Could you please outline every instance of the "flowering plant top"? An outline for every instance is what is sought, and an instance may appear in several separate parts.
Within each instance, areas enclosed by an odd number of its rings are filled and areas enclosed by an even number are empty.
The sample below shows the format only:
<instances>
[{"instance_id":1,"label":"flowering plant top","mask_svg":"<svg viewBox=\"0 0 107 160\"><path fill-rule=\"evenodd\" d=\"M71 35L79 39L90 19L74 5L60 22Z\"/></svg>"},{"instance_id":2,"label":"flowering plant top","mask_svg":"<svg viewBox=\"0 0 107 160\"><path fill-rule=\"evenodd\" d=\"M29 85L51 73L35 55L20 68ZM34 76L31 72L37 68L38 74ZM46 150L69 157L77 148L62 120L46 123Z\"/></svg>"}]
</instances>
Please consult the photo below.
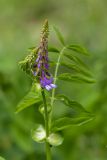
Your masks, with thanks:
<instances>
[{"instance_id":1,"label":"flowering plant top","mask_svg":"<svg viewBox=\"0 0 107 160\"><path fill-rule=\"evenodd\" d=\"M25 71L28 73L32 76L36 77L37 80L40 84L42 88L44 88L49 91L50 90L53 88L56 88L56 86L57 85L53 84L53 78L52 76L49 72L49 66L48 49L48 39L49 31L48 20L45 20L42 30L41 35L41 39L39 47L34 47L32 51L33 51L30 55L25 58L25 60L20 62L21 67L24 71L25 67L26 69Z\"/></svg>"}]
</instances>

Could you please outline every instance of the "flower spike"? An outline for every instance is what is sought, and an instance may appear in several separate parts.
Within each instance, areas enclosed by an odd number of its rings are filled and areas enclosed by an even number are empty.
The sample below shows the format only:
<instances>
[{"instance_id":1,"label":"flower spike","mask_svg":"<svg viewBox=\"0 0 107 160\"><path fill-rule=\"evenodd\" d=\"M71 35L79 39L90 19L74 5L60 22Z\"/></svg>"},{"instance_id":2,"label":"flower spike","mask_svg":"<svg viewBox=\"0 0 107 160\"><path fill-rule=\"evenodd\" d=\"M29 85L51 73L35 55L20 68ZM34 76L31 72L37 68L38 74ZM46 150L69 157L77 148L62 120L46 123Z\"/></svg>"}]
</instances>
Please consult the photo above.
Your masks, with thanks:
<instances>
[{"instance_id":1,"label":"flower spike","mask_svg":"<svg viewBox=\"0 0 107 160\"><path fill-rule=\"evenodd\" d=\"M40 83L42 88L44 88L48 90L48 91L52 89L52 88L56 88L56 86L57 85L53 84L53 79L50 73L49 72L49 66L48 51L48 39L49 31L48 20L45 20L41 34L41 38L40 45L38 48L37 55L37 59L36 57L35 62L33 66L33 75L38 77Z\"/></svg>"}]
</instances>

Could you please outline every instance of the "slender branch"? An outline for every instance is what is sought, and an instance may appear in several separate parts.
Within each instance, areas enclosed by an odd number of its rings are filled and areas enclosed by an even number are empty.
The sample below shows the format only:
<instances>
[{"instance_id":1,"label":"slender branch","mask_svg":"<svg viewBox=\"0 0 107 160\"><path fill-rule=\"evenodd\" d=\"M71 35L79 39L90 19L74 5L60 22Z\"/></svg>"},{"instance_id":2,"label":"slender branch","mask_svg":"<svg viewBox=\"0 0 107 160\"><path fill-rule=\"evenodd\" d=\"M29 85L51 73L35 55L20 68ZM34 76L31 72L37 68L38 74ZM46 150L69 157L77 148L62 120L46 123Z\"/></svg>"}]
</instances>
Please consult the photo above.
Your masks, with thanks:
<instances>
[{"instance_id":1,"label":"slender branch","mask_svg":"<svg viewBox=\"0 0 107 160\"><path fill-rule=\"evenodd\" d=\"M45 93L43 89L42 90L41 92L42 94L44 106L45 118L44 116L45 121L45 125L46 135L46 160L51 160L51 151L49 143L48 144L47 139L49 135L49 128L48 121L49 123L48 114L47 105L46 100Z\"/></svg>"},{"instance_id":2,"label":"slender branch","mask_svg":"<svg viewBox=\"0 0 107 160\"><path fill-rule=\"evenodd\" d=\"M58 60L56 66L54 77L54 84L56 84L58 71L60 65L60 61L64 51L66 49L65 45L60 52L59 55ZM55 88L53 88L52 92L51 101L51 105L52 107L50 115L50 120L49 123L51 127L52 116L53 106L55 94Z\"/></svg>"}]
</instances>

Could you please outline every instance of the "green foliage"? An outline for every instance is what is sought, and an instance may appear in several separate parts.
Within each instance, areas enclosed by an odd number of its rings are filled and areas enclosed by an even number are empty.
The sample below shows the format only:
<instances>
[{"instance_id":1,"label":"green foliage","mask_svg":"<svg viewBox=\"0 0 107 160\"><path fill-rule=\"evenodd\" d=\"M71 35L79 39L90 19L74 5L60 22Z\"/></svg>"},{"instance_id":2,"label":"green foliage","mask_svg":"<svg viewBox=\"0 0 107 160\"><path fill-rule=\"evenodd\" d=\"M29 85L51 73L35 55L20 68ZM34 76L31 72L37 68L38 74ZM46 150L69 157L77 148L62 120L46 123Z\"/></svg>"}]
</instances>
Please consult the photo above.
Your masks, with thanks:
<instances>
[{"instance_id":1,"label":"green foliage","mask_svg":"<svg viewBox=\"0 0 107 160\"><path fill-rule=\"evenodd\" d=\"M89 112L86 111L81 104L77 103L79 102L69 100L65 95L57 95L56 100L60 100L63 103L70 108L69 111L69 113L72 115L67 115L66 117L62 117L53 121L51 129L53 129L51 130L55 132L61 130L62 130L73 125L77 125L78 126L88 122L92 120L93 120L94 116Z\"/></svg>"},{"instance_id":2,"label":"green foliage","mask_svg":"<svg viewBox=\"0 0 107 160\"><path fill-rule=\"evenodd\" d=\"M62 34L56 26L53 26L53 28L57 36L57 37L62 45L65 46L65 44L64 39Z\"/></svg>"},{"instance_id":3,"label":"green foliage","mask_svg":"<svg viewBox=\"0 0 107 160\"><path fill-rule=\"evenodd\" d=\"M84 55L89 55L86 49L79 45L75 44L71 44L67 46L67 49L71 50Z\"/></svg>"},{"instance_id":4,"label":"green foliage","mask_svg":"<svg viewBox=\"0 0 107 160\"><path fill-rule=\"evenodd\" d=\"M85 68L89 69L85 63L78 57L75 55L71 53L64 53L65 58L66 57L73 62Z\"/></svg>"},{"instance_id":5,"label":"green foliage","mask_svg":"<svg viewBox=\"0 0 107 160\"><path fill-rule=\"evenodd\" d=\"M57 2L48 0L47 6L45 0L37 1L33 0L24 2L24 1L11 0L9 1L0 1L1 12L0 17L1 17L0 34L1 43L0 48L0 111L0 120L1 124L0 129L0 145L1 153L6 159L17 160L35 160L35 157L40 160L44 159L44 148L40 145L36 144L32 145L32 150L25 151L24 147L29 148L30 144L27 139L32 143L32 140L28 134L30 126L38 122L39 124L41 121L41 117L38 112L38 108L35 107L36 112L34 112L34 106L18 115L14 115L14 109L19 100L30 86L28 78L17 68L17 61L23 57L23 54L28 46L38 44L37 39L38 39L39 27L42 20L41 18L49 17L52 22L56 22L62 29L67 41L75 43L80 43L86 45L91 52L91 56L87 63L91 66L94 76L97 80L97 83L93 85L68 83L63 81L58 82L56 93L62 92L68 96L75 97L75 100L81 101L87 109L93 111L96 115L96 120L80 127L72 127L63 131L64 137L66 137L62 147L58 147L58 151L53 152L54 159L69 160L74 159L94 160L92 159L106 160L107 155L106 144L106 140L107 106L107 99L106 101L107 90L106 61L107 57L106 50L107 38L106 34L107 24L106 12L107 6L106 0L102 1L77 1L79 0L71 1L67 1L61 0ZM19 128L17 131L17 137L16 137L10 133L11 128L15 131L15 128ZM69 49L67 53L80 58L76 53ZM55 38L50 36L50 43L55 42L56 46L58 45ZM66 72L65 68L60 68L59 73ZM62 106L58 105L58 111L62 113ZM53 56L50 52L50 59L53 60L57 54ZM36 42L34 36L37 36ZM24 137L20 137L22 133ZM54 114L57 115L57 110ZM20 146L21 143L25 144Z\"/></svg>"},{"instance_id":6,"label":"green foliage","mask_svg":"<svg viewBox=\"0 0 107 160\"><path fill-rule=\"evenodd\" d=\"M81 115L85 114L86 115L90 115L90 113L86 111L82 105L75 101L69 99L67 96L63 95L58 95L55 97L57 101L58 100L59 100L67 106L73 109L74 110L76 115Z\"/></svg>"},{"instance_id":7,"label":"green foliage","mask_svg":"<svg viewBox=\"0 0 107 160\"><path fill-rule=\"evenodd\" d=\"M82 82L85 83L83 82L88 83L93 83L96 81L94 79L90 78L88 78L80 74L77 74L73 75L70 73L62 73L64 74L60 74L58 77L59 80L62 80L72 82L80 82L80 83Z\"/></svg>"},{"instance_id":8,"label":"green foliage","mask_svg":"<svg viewBox=\"0 0 107 160\"><path fill-rule=\"evenodd\" d=\"M29 107L33 104L37 104L37 103L42 101L41 93L41 89L40 84L36 83L33 83L32 87L29 93L21 100L17 106L16 113L17 113L28 107Z\"/></svg>"},{"instance_id":9,"label":"green foliage","mask_svg":"<svg viewBox=\"0 0 107 160\"><path fill-rule=\"evenodd\" d=\"M78 126L83 125L83 124L88 122L94 119L91 117L85 116L87 117L83 116L80 116L82 117L72 118L68 117L64 117L54 121L52 125L52 131L54 131L54 132L62 130L68 127L71 127L73 125Z\"/></svg>"},{"instance_id":10,"label":"green foliage","mask_svg":"<svg viewBox=\"0 0 107 160\"><path fill-rule=\"evenodd\" d=\"M34 68L35 60L38 58L39 54L39 49L43 50L40 54L44 54L44 48L48 49L47 48L47 44L48 42L47 40L49 31L48 20L45 20L42 31L41 35L43 41L44 39L44 43L39 43L41 44L40 48L30 48L31 52L30 53L24 60L19 63L22 70L24 71L32 77L33 77L33 82L34 82L30 91L21 101L18 105L16 110L16 114L17 113L28 107L35 103L38 107L38 103L41 103L40 107L39 105L39 110L43 117L45 122L45 129L42 124L37 124L33 130L31 131L32 139L37 142L40 143L46 142L46 154L48 158L50 155L50 148L49 150L50 145L55 146L62 144L63 140L62 136L56 133L58 131L64 130L66 128L75 125L75 126L79 126L92 120L93 120L93 115L85 110L83 106L77 102L72 100L68 98L64 95L59 95L55 96L55 87L52 91L52 95L46 94L46 97L45 94L45 87L43 88L40 83L40 78L44 78L42 77L36 77L35 80L32 73L37 70L34 70ZM62 34L57 27L53 26L56 33L58 39L61 43L63 46L61 50L60 50L55 47L49 47L49 52L51 52L58 53L56 62L50 60L50 64L56 64L54 74L54 82L53 80L54 85L56 85L57 79L71 82L73 82L71 81L92 83L93 81L92 76L88 68L85 64L78 56L72 54L75 54L73 53L66 53L67 49L71 51L76 51L74 52L80 53L84 55L88 55L87 50L82 47L75 44L65 45L65 42ZM54 105L53 105L55 100L62 102L68 109L69 107L69 114L67 113L63 116L54 120L53 117L53 109ZM60 71L60 66L65 67L63 68L68 70L68 72L66 73L62 73L58 75L59 69ZM42 67L39 70L44 71ZM42 61L42 63L46 61L40 60ZM63 58L64 60L61 59Z\"/></svg>"},{"instance_id":11,"label":"green foliage","mask_svg":"<svg viewBox=\"0 0 107 160\"><path fill-rule=\"evenodd\" d=\"M68 68L74 69L73 70L77 73L73 75L71 72L71 74L67 73L60 75L59 78L63 80L71 81L82 82L91 83L95 82L95 81L92 76L92 75L89 70L89 69L85 63L78 57L74 55L71 53L67 54L69 53L64 53L64 56L68 58L71 62L71 63L75 63L73 65L66 63L61 64L65 66ZM84 48L83 50L85 50ZM82 51L81 52L82 54Z\"/></svg>"},{"instance_id":12,"label":"green foliage","mask_svg":"<svg viewBox=\"0 0 107 160\"><path fill-rule=\"evenodd\" d=\"M59 50L55 47L48 47L48 51L50 52L54 52L59 53Z\"/></svg>"},{"instance_id":13,"label":"green foliage","mask_svg":"<svg viewBox=\"0 0 107 160\"><path fill-rule=\"evenodd\" d=\"M79 66L78 65L66 62L62 62L60 63L62 67L63 66L68 69L70 69L68 70L72 72L71 73L75 75L75 74L79 74L86 77L87 78L92 78L92 74L86 69Z\"/></svg>"},{"instance_id":14,"label":"green foliage","mask_svg":"<svg viewBox=\"0 0 107 160\"><path fill-rule=\"evenodd\" d=\"M0 156L0 160L6 160L4 158Z\"/></svg>"},{"instance_id":15,"label":"green foliage","mask_svg":"<svg viewBox=\"0 0 107 160\"><path fill-rule=\"evenodd\" d=\"M71 62L66 61L68 60L59 62L57 62L61 64L60 65L65 67L69 69L72 72L70 73L64 73L58 76L59 79L67 81L71 81L80 82L91 83L95 82L95 81L92 76L91 72L90 72L88 67L87 66L78 56L74 55L72 54L74 53L69 53L69 54L64 51L61 55L61 52L56 48L51 48L53 49L48 51L53 52L59 52L61 56L60 58L64 56L68 58ZM68 48L72 50L74 50L75 47L75 51L76 51L85 55L87 55L87 53L86 49L80 46L76 45L68 45L70 46L66 46L65 49L66 50ZM53 64L55 65L54 61ZM57 66L57 63L56 64Z\"/></svg>"}]
</instances>

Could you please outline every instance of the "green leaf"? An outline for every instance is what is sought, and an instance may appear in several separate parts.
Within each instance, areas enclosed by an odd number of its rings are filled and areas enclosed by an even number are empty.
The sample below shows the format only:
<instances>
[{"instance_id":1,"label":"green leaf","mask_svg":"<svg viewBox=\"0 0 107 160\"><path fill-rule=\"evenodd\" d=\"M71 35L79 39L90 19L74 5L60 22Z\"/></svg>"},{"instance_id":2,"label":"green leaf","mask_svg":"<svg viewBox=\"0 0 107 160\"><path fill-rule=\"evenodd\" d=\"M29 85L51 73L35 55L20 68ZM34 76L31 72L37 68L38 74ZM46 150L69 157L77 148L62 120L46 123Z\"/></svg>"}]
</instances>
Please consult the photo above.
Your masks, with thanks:
<instances>
[{"instance_id":1,"label":"green leaf","mask_svg":"<svg viewBox=\"0 0 107 160\"><path fill-rule=\"evenodd\" d=\"M54 31L55 31L58 38L62 45L65 46L64 38L63 37L61 33L57 27L53 26Z\"/></svg>"},{"instance_id":2,"label":"green leaf","mask_svg":"<svg viewBox=\"0 0 107 160\"><path fill-rule=\"evenodd\" d=\"M71 69L77 72L79 72L79 70L77 66L77 65L70 63L64 62L60 62L60 65L65 67L69 69Z\"/></svg>"},{"instance_id":3,"label":"green leaf","mask_svg":"<svg viewBox=\"0 0 107 160\"><path fill-rule=\"evenodd\" d=\"M44 142L46 137L46 133L44 127L42 125L38 124L36 124L34 129L32 129L31 134L33 140L39 143L43 143Z\"/></svg>"},{"instance_id":4,"label":"green leaf","mask_svg":"<svg viewBox=\"0 0 107 160\"><path fill-rule=\"evenodd\" d=\"M74 55L70 54L72 53L67 54L69 53L64 53L64 56L71 60L77 64L81 65L81 66L86 68L89 69L87 65L78 57Z\"/></svg>"},{"instance_id":5,"label":"green leaf","mask_svg":"<svg viewBox=\"0 0 107 160\"><path fill-rule=\"evenodd\" d=\"M4 158L0 156L0 160L6 160Z\"/></svg>"},{"instance_id":6,"label":"green leaf","mask_svg":"<svg viewBox=\"0 0 107 160\"><path fill-rule=\"evenodd\" d=\"M71 82L76 82L79 83L77 82L81 83L79 82L90 83L95 83L95 80L90 78L88 78L79 74L73 75L70 73L62 73L64 74L60 74L58 77L58 79Z\"/></svg>"},{"instance_id":7,"label":"green leaf","mask_svg":"<svg viewBox=\"0 0 107 160\"><path fill-rule=\"evenodd\" d=\"M60 52L57 48L53 47L48 47L48 51L50 52L54 52L59 53Z\"/></svg>"},{"instance_id":8,"label":"green leaf","mask_svg":"<svg viewBox=\"0 0 107 160\"><path fill-rule=\"evenodd\" d=\"M51 128L53 130L51 131L57 132L55 131L59 131L71 126L75 125L76 126L80 126L94 119L92 118L94 117L88 117L82 116L84 117L78 117L74 118L66 117L60 118L54 121Z\"/></svg>"},{"instance_id":9,"label":"green leaf","mask_svg":"<svg viewBox=\"0 0 107 160\"><path fill-rule=\"evenodd\" d=\"M57 64L53 61L49 61L50 66L52 67L56 65Z\"/></svg>"},{"instance_id":10,"label":"green leaf","mask_svg":"<svg viewBox=\"0 0 107 160\"><path fill-rule=\"evenodd\" d=\"M56 100L60 100L63 103L70 108L69 111L70 114L70 112L74 114L65 115L67 116L63 117L62 117L54 121L53 122L51 128L52 132L55 132L66 128L73 125L81 125L92 120L93 120L94 116L90 112L86 111L82 105L75 101L70 100L64 95L58 95L54 98L56 98Z\"/></svg>"},{"instance_id":11,"label":"green leaf","mask_svg":"<svg viewBox=\"0 0 107 160\"><path fill-rule=\"evenodd\" d=\"M83 115L84 114L90 116L91 114L85 110L83 106L79 103L73 100L69 100L69 98L64 95L59 94L58 96L57 94L56 98L55 96L56 100L59 100L67 106L71 108L75 111L75 115L79 115L82 114Z\"/></svg>"},{"instance_id":12,"label":"green leaf","mask_svg":"<svg viewBox=\"0 0 107 160\"><path fill-rule=\"evenodd\" d=\"M78 53L80 53L84 55L89 55L86 49L82 47L79 45L73 44L71 44L67 46L67 48L74 51Z\"/></svg>"},{"instance_id":13,"label":"green leaf","mask_svg":"<svg viewBox=\"0 0 107 160\"><path fill-rule=\"evenodd\" d=\"M78 66L75 64L65 62L61 62L60 64L65 67L69 69L74 71L75 73L79 73L83 75L88 77L92 77L92 74L88 71L90 70L85 69L82 67Z\"/></svg>"},{"instance_id":14,"label":"green leaf","mask_svg":"<svg viewBox=\"0 0 107 160\"><path fill-rule=\"evenodd\" d=\"M75 81L80 82L91 83L95 83L95 80L94 80L92 75L87 65L79 58L71 54L65 53L64 52L64 56L76 63L77 64L72 67L74 68L74 70L78 73L80 74L75 74L73 75L69 74L69 73L65 75L66 74L62 75L61 76L62 80ZM69 68L73 66L71 64L66 65L68 64L62 64ZM73 67L75 66L75 68Z\"/></svg>"},{"instance_id":15,"label":"green leaf","mask_svg":"<svg viewBox=\"0 0 107 160\"><path fill-rule=\"evenodd\" d=\"M41 92L41 88L40 84L36 83L35 82L32 86L31 90L30 91L19 103L16 109L16 113L17 113L30 106L33 104L37 103L42 101Z\"/></svg>"},{"instance_id":16,"label":"green leaf","mask_svg":"<svg viewBox=\"0 0 107 160\"><path fill-rule=\"evenodd\" d=\"M48 138L49 139L47 139L50 145L54 146L58 146L62 144L63 143L63 139L61 135L55 133L51 133Z\"/></svg>"}]
</instances>

